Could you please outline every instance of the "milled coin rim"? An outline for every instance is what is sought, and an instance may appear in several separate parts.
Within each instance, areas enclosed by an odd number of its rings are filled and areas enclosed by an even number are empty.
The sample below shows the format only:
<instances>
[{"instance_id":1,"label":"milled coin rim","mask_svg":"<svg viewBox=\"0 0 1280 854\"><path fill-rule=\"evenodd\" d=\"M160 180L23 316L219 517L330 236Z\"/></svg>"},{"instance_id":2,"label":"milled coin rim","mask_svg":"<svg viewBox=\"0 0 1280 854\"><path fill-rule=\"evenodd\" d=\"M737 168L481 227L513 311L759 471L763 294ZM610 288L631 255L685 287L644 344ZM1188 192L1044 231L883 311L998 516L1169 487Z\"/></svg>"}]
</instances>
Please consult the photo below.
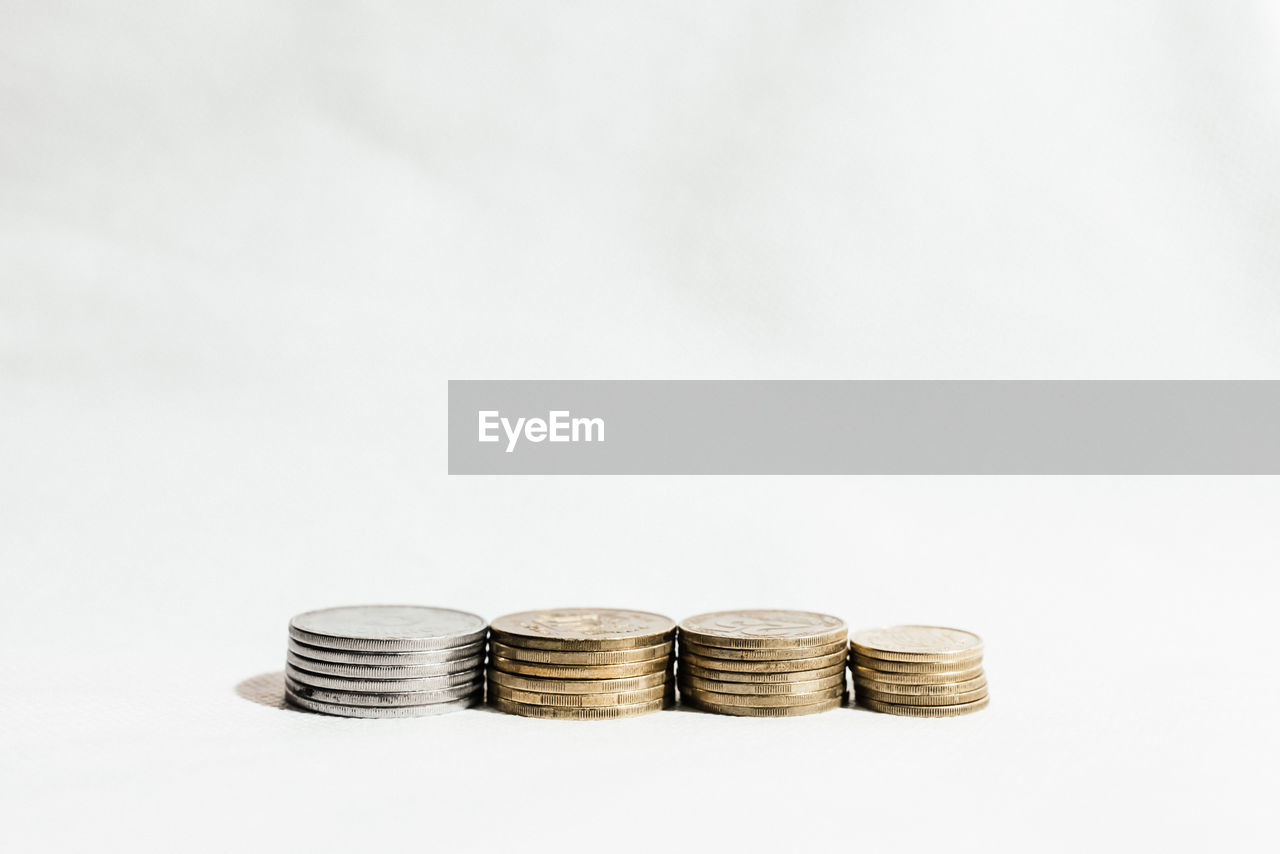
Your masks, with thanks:
<instances>
[{"instance_id":1,"label":"milled coin rim","mask_svg":"<svg viewBox=\"0 0 1280 854\"><path fill-rule=\"evenodd\" d=\"M771 708L810 705L832 699L840 699L846 696L847 692L843 686L802 693L756 695L712 692L699 689L686 689L681 685L681 698L693 698L718 705L741 706L756 708Z\"/></svg>"},{"instance_id":2,"label":"milled coin rim","mask_svg":"<svg viewBox=\"0 0 1280 854\"><path fill-rule=\"evenodd\" d=\"M944 661L904 661L877 659L866 656L855 650L849 659L865 669L894 673L935 673L958 672L980 668L984 657L980 656Z\"/></svg>"},{"instance_id":3,"label":"milled coin rim","mask_svg":"<svg viewBox=\"0 0 1280 854\"><path fill-rule=\"evenodd\" d=\"M473 613L455 609L432 606L375 604L367 605L341 606L305 611L290 619L288 631L290 636L303 643L335 649L346 649L356 651L422 651L467 645L478 640L483 640L487 630L487 624L484 619ZM474 619L479 625L476 629L447 634L423 636L411 638L389 638L372 635L364 636L333 635L304 629L295 625L296 621L315 614L344 610L376 609L393 608L417 609L456 614Z\"/></svg>"},{"instance_id":4,"label":"milled coin rim","mask_svg":"<svg viewBox=\"0 0 1280 854\"><path fill-rule=\"evenodd\" d=\"M499 656L490 656L489 669L524 676L537 676L555 679L604 679L627 678L647 675L668 670L673 660L672 656L637 663L617 665L554 665L517 661Z\"/></svg>"},{"instance_id":5,"label":"milled coin rim","mask_svg":"<svg viewBox=\"0 0 1280 854\"><path fill-rule=\"evenodd\" d=\"M518 690L547 694L621 693L661 686L674 680L670 668L641 676L612 679L566 679L509 674L489 667L488 672L489 681Z\"/></svg>"},{"instance_id":6,"label":"milled coin rim","mask_svg":"<svg viewBox=\"0 0 1280 854\"><path fill-rule=\"evenodd\" d=\"M944 682L926 685L893 683L867 679L855 676L852 681L858 689L866 689L882 694L906 697L929 696L964 693L985 687L988 683L985 674L972 679L955 682Z\"/></svg>"},{"instance_id":7,"label":"milled coin rim","mask_svg":"<svg viewBox=\"0 0 1280 854\"><path fill-rule=\"evenodd\" d=\"M757 717L768 718L797 717L824 712L843 707L846 701L843 697L814 704L801 706L763 707L736 706L703 702L694 697L682 698L682 702L693 708L709 713L743 717Z\"/></svg>"},{"instance_id":8,"label":"milled coin rim","mask_svg":"<svg viewBox=\"0 0 1280 854\"><path fill-rule=\"evenodd\" d=\"M660 685L652 688L620 693L593 693L575 694L530 692L511 688L490 681L488 688L490 698L497 697L508 701L531 705L549 706L559 708L570 707L595 708L634 705L660 700L673 694L673 687L669 684Z\"/></svg>"},{"instance_id":9,"label":"milled coin rim","mask_svg":"<svg viewBox=\"0 0 1280 854\"><path fill-rule=\"evenodd\" d=\"M791 659L776 661L741 661L704 658L692 652L682 652L679 659L693 666L709 669L756 674L792 672L821 669L837 665L844 666L848 652L842 647L835 652L811 658Z\"/></svg>"},{"instance_id":10,"label":"milled coin rim","mask_svg":"<svg viewBox=\"0 0 1280 854\"><path fill-rule=\"evenodd\" d=\"M980 700L988 696L988 688L985 686L971 691L940 695L904 695L880 692L860 686L855 686L855 693L859 700L864 699L904 706L923 706L932 707L962 705Z\"/></svg>"},{"instance_id":11,"label":"milled coin rim","mask_svg":"<svg viewBox=\"0 0 1280 854\"><path fill-rule=\"evenodd\" d=\"M489 647L491 654L511 660L554 665L591 665L632 664L670 657L674 650L674 644L670 641L661 644L625 650L579 651L556 651L536 649L526 649L492 640Z\"/></svg>"},{"instance_id":12,"label":"milled coin rim","mask_svg":"<svg viewBox=\"0 0 1280 854\"><path fill-rule=\"evenodd\" d=\"M850 669L855 681L862 679L905 685L926 685L947 684L986 676L982 666L959 671L925 672L890 672L871 669L857 665L851 658Z\"/></svg>"},{"instance_id":13,"label":"milled coin rim","mask_svg":"<svg viewBox=\"0 0 1280 854\"><path fill-rule=\"evenodd\" d=\"M625 650L674 641L675 635L674 629L659 635L630 638L616 638L597 641L583 640L553 640L543 637L538 638L508 635L499 631L491 632L491 639L512 646L517 646L524 649L536 649L550 651L575 652L609 651Z\"/></svg>"},{"instance_id":14,"label":"milled coin rim","mask_svg":"<svg viewBox=\"0 0 1280 854\"><path fill-rule=\"evenodd\" d=\"M704 667L686 662L679 662L679 666L682 670L686 669L690 675L717 681L751 683L784 683L826 678L845 672L845 664L841 663L817 670L773 673L754 673L738 671L728 671Z\"/></svg>"},{"instance_id":15,"label":"milled coin rim","mask_svg":"<svg viewBox=\"0 0 1280 854\"><path fill-rule=\"evenodd\" d=\"M832 676L819 679L790 682L732 682L706 679L688 674L684 674L678 677L677 682L683 693L685 683L689 684L692 689L724 694L765 696L782 694L801 693L845 686L845 675L842 671Z\"/></svg>"},{"instance_id":16,"label":"milled coin rim","mask_svg":"<svg viewBox=\"0 0 1280 854\"><path fill-rule=\"evenodd\" d=\"M845 641L839 641L823 646L812 646L793 648L731 648L710 646L681 638L680 649L682 653L687 651L705 659L739 661L785 661L819 657L836 653L845 649Z\"/></svg>"},{"instance_id":17,"label":"milled coin rim","mask_svg":"<svg viewBox=\"0 0 1280 854\"><path fill-rule=\"evenodd\" d=\"M850 644L852 648L865 655L876 658L901 661L936 661L965 658L982 655L985 645L983 639L975 633L965 630L952 627L911 624L903 624L856 630L850 637ZM859 639L860 634L864 637L871 632L891 631L896 629L918 629L954 632L969 636L976 641L976 645L950 650L937 651L914 649L890 649L871 644Z\"/></svg>"},{"instance_id":18,"label":"milled coin rim","mask_svg":"<svg viewBox=\"0 0 1280 854\"><path fill-rule=\"evenodd\" d=\"M483 654L463 659L459 659L438 664L416 665L361 665L336 663L307 658L287 651L286 662L304 670L327 675L369 679L426 678L426 677L450 675L483 666L484 662Z\"/></svg>"},{"instance_id":19,"label":"milled coin rim","mask_svg":"<svg viewBox=\"0 0 1280 854\"><path fill-rule=\"evenodd\" d=\"M911 717L928 718L941 718L962 716L976 712L986 708L989 704L990 700L989 696L980 700L965 704L946 706L914 706L879 702L871 699L858 699L857 704L875 712Z\"/></svg>"},{"instance_id":20,"label":"milled coin rim","mask_svg":"<svg viewBox=\"0 0 1280 854\"><path fill-rule=\"evenodd\" d=\"M848 637L848 626L843 620L830 614L796 609L732 609L694 615L681 620L678 625L680 636L688 636L690 640L707 646L731 648L797 648L809 646L821 646L844 640ZM766 612L810 615L838 621L839 627L815 631L811 634L787 637L767 636L753 636L744 634L712 633L692 627L688 624L714 617L737 614Z\"/></svg>"},{"instance_id":21,"label":"milled coin rim","mask_svg":"<svg viewBox=\"0 0 1280 854\"><path fill-rule=\"evenodd\" d=\"M672 707L673 701L666 698L638 704L603 707L566 707L542 706L512 702L498 697L490 697L488 702L494 708L505 713L530 718L564 720L609 720L641 716Z\"/></svg>"},{"instance_id":22,"label":"milled coin rim","mask_svg":"<svg viewBox=\"0 0 1280 854\"><path fill-rule=\"evenodd\" d=\"M458 700L412 706L381 707L349 706L313 701L286 690L285 697L289 703L305 710L322 714L339 717L376 719L425 717L445 714L476 706L483 702L483 691L479 690L469 697Z\"/></svg>"},{"instance_id":23,"label":"milled coin rim","mask_svg":"<svg viewBox=\"0 0 1280 854\"><path fill-rule=\"evenodd\" d=\"M334 676L306 671L287 664L285 670L286 676L309 686L334 690L342 690L371 693L392 693L422 690L435 690L459 685L482 677L484 670L480 668L442 676L404 679L366 679L351 677Z\"/></svg>"},{"instance_id":24,"label":"milled coin rim","mask_svg":"<svg viewBox=\"0 0 1280 854\"><path fill-rule=\"evenodd\" d=\"M452 647L437 650L417 651L357 651L325 648L304 643L289 637L287 650L309 659L341 664L372 666L408 666L440 664L485 654L485 643L483 639L464 646Z\"/></svg>"},{"instance_id":25,"label":"milled coin rim","mask_svg":"<svg viewBox=\"0 0 1280 854\"><path fill-rule=\"evenodd\" d=\"M361 692L338 690L309 685L286 676L286 688L295 694L310 700L341 705L365 707L392 707L430 704L464 698L483 688L483 678L479 677L471 682L451 687L426 691L392 692Z\"/></svg>"}]
</instances>

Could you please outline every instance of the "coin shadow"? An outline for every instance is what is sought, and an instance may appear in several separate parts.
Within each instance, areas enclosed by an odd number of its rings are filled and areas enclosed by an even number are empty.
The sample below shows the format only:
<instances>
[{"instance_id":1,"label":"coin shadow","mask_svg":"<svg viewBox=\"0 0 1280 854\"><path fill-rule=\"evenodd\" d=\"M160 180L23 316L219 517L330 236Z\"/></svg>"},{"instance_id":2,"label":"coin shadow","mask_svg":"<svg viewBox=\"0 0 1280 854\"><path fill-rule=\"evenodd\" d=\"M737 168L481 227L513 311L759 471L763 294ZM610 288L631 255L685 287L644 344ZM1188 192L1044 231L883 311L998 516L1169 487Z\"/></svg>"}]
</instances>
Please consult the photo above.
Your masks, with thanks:
<instances>
[{"instance_id":1,"label":"coin shadow","mask_svg":"<svg viewBox=\"0 0 1280 854\"><path fill-rule=\"evenodd\" d=\"M265 707L296 712L301 711L286 702L284 675L283 670L260 674L246 679L235 685L235 692L241 698Z\"/></svg>"}]
</instances>

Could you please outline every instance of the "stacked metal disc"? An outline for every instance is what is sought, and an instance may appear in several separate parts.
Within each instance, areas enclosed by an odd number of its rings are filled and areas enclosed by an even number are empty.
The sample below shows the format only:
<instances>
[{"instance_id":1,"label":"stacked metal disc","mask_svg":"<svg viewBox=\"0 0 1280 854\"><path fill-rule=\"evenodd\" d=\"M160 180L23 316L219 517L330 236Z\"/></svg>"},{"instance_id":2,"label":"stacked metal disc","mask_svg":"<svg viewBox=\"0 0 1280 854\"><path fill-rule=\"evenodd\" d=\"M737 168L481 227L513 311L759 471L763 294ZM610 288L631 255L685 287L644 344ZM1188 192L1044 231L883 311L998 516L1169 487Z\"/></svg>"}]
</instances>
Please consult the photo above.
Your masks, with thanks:
<instances>
[{"instance_id":1,"label":"stacked metal disc","mask_svg":"<svg viewBox=\"0 0 1280 854\"><path fill-rule=\"evenodd\" d=\"M397 718L436 715L475 705L482 701L486 622L474 614L447 609L413 606L356 606L310 611L290 620L286 673L286 698L293 705L320 713L359 718Z\"/></svg>"},{"instance_id":2,"label":"stacked metal disc","mask_svg":"<svg viewBox=\"0 0 1280 854\"><path fill-rule=\"evenodd\" d=\"M874 711L907 716L936 718L964 715L984 709L989 703L987 682L982 663L983 642L977 635L957 629L929 626L907 625L857 631L851 641L851 663L857 703Z\"/></svg>"},{"instance_id":3,"label":"stacked metal disc","mask_svg":"<svg viewBox=\"0 0 1280 854\"><path fill-rule=\"evenodd\" d=\"M489 703L503 712L530 717L564 719L608 719L642 715L669 707L675 701L672 668L675 625L671 619L652 613L613 609L575 608L517 613L498 618L492 623L488 677Z\"/></svg>"},{"instance_id":4,"label":"stacked metal disc","mask_svg":"<svg viewBox=\"0 0 1280 854\"><path fill-rule=\"evenodd\" d=\"M841 706L847 695L844 675L847 657L847 626L834 616L808 612L780 610L744 610L704 614L683 620L679 626L679 685L682 701L698 709L722 714L758 717L792 717L825 711Z\"/></svg>"}]
</instances>

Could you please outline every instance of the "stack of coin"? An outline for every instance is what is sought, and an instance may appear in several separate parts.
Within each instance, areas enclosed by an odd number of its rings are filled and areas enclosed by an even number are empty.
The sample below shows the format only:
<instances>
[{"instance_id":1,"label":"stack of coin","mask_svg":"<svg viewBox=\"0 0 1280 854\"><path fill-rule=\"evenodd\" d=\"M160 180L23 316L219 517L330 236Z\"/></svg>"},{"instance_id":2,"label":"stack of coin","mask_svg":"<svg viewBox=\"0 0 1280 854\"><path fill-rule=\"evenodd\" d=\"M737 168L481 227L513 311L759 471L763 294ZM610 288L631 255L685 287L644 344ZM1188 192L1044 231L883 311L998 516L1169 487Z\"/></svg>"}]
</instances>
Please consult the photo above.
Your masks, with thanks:
<instances>
[{"instance_id":1,"label":"stack of coin","mask_svg":"<svg viewBox=\"0 0 1280 854\"><path fill-rule=\"evenodd\" d=\"M989 702L987 684L982 665L983 642L977 635L957 629L929 626L906 625L857 631L853 636L851 665L857 703L874 711L907 716L935 718L968 714L985 708Z\"/></svg>"},{"instance_id":2,"label":"stack of coin","mask_svg":"<svg viewBox=\"0 0 1280 854\"><path fill-rule=\"evenodd\" d=\"M286 696L289 702L302 708L331 715L366 718L401 718L441 714L475 705L482 701L486 622L474 614L445 609L414 606L353 606L310 611L290 620L286 672Z\"/></svg>"},{"instance_id":3,"label":"stack of coin","mask_svg":"<svg viewBox=\"0 0 1280 854\"><path fill-rule=\"evenodd\" d=\"M841 619L823 614L781 610L748 610L711 613L685 619L679 626L679 685L682 701L702 710L723 714L758 717L791 717L825 711L842 705L847 695L844 674L847 656L847 627Z\"/></svg>"},{"instance_id":4,"label":"stack of coin","mask_svg":"<svg viewBox=\"0 0 1280 854\"><path fill-rule=\"evenodd\" d=\"M577 608L516 613L499 618L492 623L488 678L490 704L503 712L530 717L585 720L630 717L660 710L674 704L674 686L671 673L675 624L669 618L651 613L611 609Z\"/></svg>"}]
</instances>

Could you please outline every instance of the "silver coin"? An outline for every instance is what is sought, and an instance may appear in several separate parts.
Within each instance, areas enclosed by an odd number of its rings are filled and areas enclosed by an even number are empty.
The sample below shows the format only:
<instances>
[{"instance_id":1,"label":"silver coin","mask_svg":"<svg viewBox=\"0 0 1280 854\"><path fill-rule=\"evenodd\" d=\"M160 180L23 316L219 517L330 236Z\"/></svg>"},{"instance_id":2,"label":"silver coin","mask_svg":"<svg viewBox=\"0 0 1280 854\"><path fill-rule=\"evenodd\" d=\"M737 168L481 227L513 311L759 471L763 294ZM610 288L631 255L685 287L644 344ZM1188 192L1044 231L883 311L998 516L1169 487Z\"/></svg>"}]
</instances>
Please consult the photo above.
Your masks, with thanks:
<instances>
[{"instance_id":1,"label":"silver coin","mask_svg":"<svg viewBox=\"0 0 1280 854\"><path fill-rule=\"evenodd\" d=\"M436 664L465 659L485 654L484 641L463 646L420 652L368 652L330 649L303 643L290 638L288 648L290 652L314 660L355 665L396 666L408 666Z\"/></svg>"},{"instance_id":2,"label":"silver coin","mask_svg":"<svg viewBox=\"0 0 1280 854\"><path fill-rule=\"evenodd\" d=\"M382 693L397 693L411 691L432 691L469 683L480 677L483 671L479 668L445 676L410 679L365 679L318 674L299 669L288 664L285 669L286 676L304 684L316 687L347 691Z\"/></svg>"},{"instance_id":3,"label":"silver coin","mask_svg":"<svg viewBox=\"0 0 1280 854\"><path fill-rule=\"evenodd\" d=\"M471 695L458 700L414 706L376 707L349 706L312 700L286 690L286 698L289 703L307 710L329 715L357 718L405 718L431 716L444 714L478 705L483 702L483 691L478 691Z\"/></svg>"},{"instance_id":4,"label":"silver coin","mask_svg":"<svg viewBox=\"0 0 1280 854\"><path fill-rule=\"evenodd\" d=\"M435 664L398 666L394 665L365 665L345 664L316 660L288 652L287 662L299 668L316 673L357 678L378 679L420 678L453 674L482 666L484 661L483 655Z\"/></svg>"},{"instance_id":5,"label":"silver coin","mask_svg":"<svg viewBox=\"0 0 1280 854\"><path fill-rule=\"evenodd\" d=\"M374 605L332 608L307 612L295 616L289 623L289 634L294 639L311 645L359 651L421 651L463 646L483 640L487 630L487 623L477 615L449 609L415 606Z\"/></svg>"},{"instance_id":6,"label":"silver coin","mask_svg":"<svg viewBox=\"0 0 1280 854\"><path fill-rule=\"evenodd\" d=\"M319 702L333 703L342 705L374 707L383 706L390 707L420 705L452 701L466 697L483 687L483 680L480 676L474 681L457 686L438 690L386 693L341 691L314 687L286 677L285 686L296 695Z\"/></svg>"}]
</instances>

